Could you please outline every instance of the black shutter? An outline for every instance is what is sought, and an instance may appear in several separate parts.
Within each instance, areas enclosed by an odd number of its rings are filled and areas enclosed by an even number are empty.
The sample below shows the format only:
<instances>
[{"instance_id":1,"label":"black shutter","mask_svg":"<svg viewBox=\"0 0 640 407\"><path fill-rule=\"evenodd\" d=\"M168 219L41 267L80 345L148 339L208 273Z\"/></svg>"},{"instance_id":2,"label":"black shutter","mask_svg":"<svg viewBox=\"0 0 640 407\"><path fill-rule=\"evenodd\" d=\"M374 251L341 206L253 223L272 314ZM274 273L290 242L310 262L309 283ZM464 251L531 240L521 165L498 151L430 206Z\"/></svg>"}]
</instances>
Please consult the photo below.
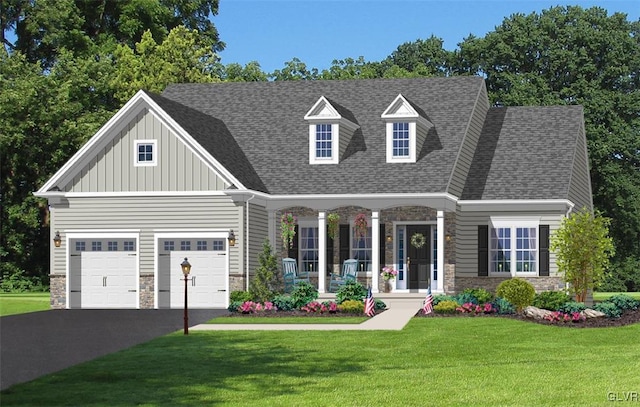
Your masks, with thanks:
<instances>
[{"instance_id":1,"label":"black shutter","mask_svg":"<svg viewBox=\"0 0 640 407\"><path fill-rule=\"evenodd\" d=\"M298 258L299 236L299 228L297 224L294 227L295 233L292 244L293 245L288 248L288 257L291 258L295 259L297 262Z\"/></svg>"},{"instance_id":2,"label":"black shutter","mask_svg":"<svg viewBox=\"0 0 640 407\"><path fill-rule=\"evenodd\" d=\"M540 256L539 257L539 276L549 276L550 263L549 254L549 225L539 225L539 234L540 238L539 249Z\"/></svg>"},{"instance_id":3,"label":"black shutter","mask_svg":"<svg viewBox=\"0 0 640 407\"><path fill-rule=\"evenodd\" d=\"M326 245L326 257L327 275L329 275L329 273L333 272L333 263L334 249L333 244L334 246L334 241L333 237L329 235L329 228L327 224Z\"/></svg>"},{"instance_id":4,"label":"black shutter","mask_svg":"<svg viewBox=\"0 0 640 407\"><path fill-rule=\"evenodd\" d=\"M488 276L488 265L489 261L488 254L488 225L478 225L478 276Z\"/></svg>"},{"instance_id":5,"label":"black shutter","mask_svg":"<svg viewBox=\"0 0 640 407\"><path fill-rule=\"evenodd\" d=\"M339 246L340 264L343 264L345 260L350 258L350 228L348 224L340 224L339 227Z\"/></svg>"},{"instance_id":6,"label":"black shutter","mask_svg":"<svg viewBox=\"0 0 640 407\"><path fill-rule=\"evenodd\" d=\"M385 225L386 224L382 223L378 226L380 226L379 231L380 229L379 236L379 264L381 268L385 266L385 260L386 242L385 229Z\"/></svg>"}]
</instances>

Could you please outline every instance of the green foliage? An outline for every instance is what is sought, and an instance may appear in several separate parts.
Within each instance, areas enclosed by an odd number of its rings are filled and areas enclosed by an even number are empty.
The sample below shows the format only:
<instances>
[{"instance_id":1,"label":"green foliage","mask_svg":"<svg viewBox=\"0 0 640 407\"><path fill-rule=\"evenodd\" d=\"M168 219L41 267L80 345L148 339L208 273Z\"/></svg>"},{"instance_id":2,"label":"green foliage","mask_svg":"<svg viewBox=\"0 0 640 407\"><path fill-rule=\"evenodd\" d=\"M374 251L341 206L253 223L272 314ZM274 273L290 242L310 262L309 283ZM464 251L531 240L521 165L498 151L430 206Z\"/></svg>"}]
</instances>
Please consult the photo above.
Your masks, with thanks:
<instances>
[{"instance_id":1,"label":"green foliage","mask_svg":"<svg viewBox=\"0 0 640 407\"><path fill-rule=\"evenodd\" d=\"M528 281L518 278L514 278L503 281L499 284L496 290L496 296L504 298L516 307L516 311L520 312L527 306L531 305L535 295L535 289Z\"/></svg>"},{"instance_id":2,"label":"green foliage","mask_svg":"<svg viewBox=\"0 0 640 407\"><path fill-rule=\"evenodd\" d=\"M559 307L558 311L562 312L566 314L570 314L583 311L587 308L585 304L581 302L571 301L565 303Z\"/></svg>"},{"instance_id":3,"label":"green foliage","mask_svg":"<svg viewBox=\"0 0 640 407\"><path fill-rule=\"evenodd\" d=\"M481 305L492 301L494 297L492 293L485 289L481 288L468 288L463 291L462 295L463 294L467 294L473 296L476 300L475 304ZM460 303L463 304L468 301L466 301Z\"/></svg>"},{"instance_id":4,"label":"green foliage","mask_svg":"<svg viewBox=\"0 0 640 407\"><path fill-rule=\"evenodd\" d=\"M456 308L460 305L455 301L447 300L443 300L445 301L441 301L436 305L434 307L434 313L448 314L452 314L456 312Z\"/></svg>"},{"instance_id":5,"label":"green foliage","mask_svg":"<svg viewBox=\"0 0 640 407\"><path fill-rule=\"evenodd\" d=\"M338 290L336 294L336 303L340 304L345 301L350 300L363 301L363 298L367 296L367 291L362 284L356 281L348 281L342 286Z\"/></svg>"},{"instance_id":6,"label":"green foliage","mask_svg":"<svg viewBox=\"0 0 640 407\"><path fill-rule=\"evenodd\" d=\"M296 284L293 289L291 294L291 298L293 302L295 308L297 309L317 299L318 297L318 292L317 288L308 283L304 281Z\"/></svg>"},{"instance_id":7,"label":"green foliage","mask_svg":"<svg viewBox=\"0 0 640 407\"><path fill-rule=\"evenodd\" d=\"M546 292L537 293L534 298L532 305L538 308L554 311L558 310L561 306L567 302L571 301L571 298L565 293L561 291L544 291Z\"/></svg>"},{"instance_id":8,"label":"green foliage","mask_svg":"<svg viewBox=\"0 0 640 407\"><path fill-rule=\"evenodd\" d=\"M242 301L239 300L235 301L230 301L230 303L227 309L231 312L236 312L245 301Z\"/></svg>"},{"instance_id":9,"label":"green foliage","mask_svg":"<svg viewBox=\"0 0 640 407\"><path fill-rule=\"evenodd\" d=\"M345 300L345 301L338 305L338 307L341 312L348 313L354 313L359 314L364 312L364 304L362 301L354 300Z\"/></svg>"},{"instance_id":10,"label":"green foliage","mask_svg":"<svg viewBox=\"0 0 640 407\"><path fill-rule=\"evenodd\" d=\"M251 293L246 291L238 290L236 291L232 291L230 294L230 302L241 302L250 301L254 299Z\"/></svg>"},{"instance_id":11,"label":"green foliage","mask_svg":"<svg viewBox=\"0 0 640 407\"><path fill-rule=\"evenodd\" d=\"M454 296L446 295L442 294L438 294L433 296L433 304L434 306L443 301L452 301L457 302L457 298Z\"/></svg>"},{"instance_id":12,"label":"green foliage","mask_svg":"<svg viewBox=\"0 0 640 407\"><path fill-rule=\"evenodd\" d=\"M477 305L478 305L478 300L472 293L468 292L462 292L455 297L455 301L460 304L471 303Z\"/></svg>"},{"instance_id":13,"label":"green foliage","mask_svg":"<svg viewBox=\"0 0 640 407\"><path fill-rule=\"evenodd\" d=\"M630 310L637 310L640 305L640 301L637 300L628 295L622 294L618 294L611 297L602 303L612 303L618 308L623 311Z\"/></svg>"},{"instance_id":14,"label":"green foliage","mask_svg":"<svg viewBox=\"0 0 640 407\"><path fill-rule=\"evenodd\" d=\"M630 256L623 259L614 259L605 274L603 282L598 288L598 291L607 292L640 292L640 255Z\"/></svg>"},{"instance_id":15,"label":"green foliage","mask_svg":"<svg viewBox=\"0 0 640 407\"><path fill-rule=\"evenodd\" d=\"M596 304L593 308L594 310L602 312L609 318L619 318L622 314L622 310L616 306L616 304L609 302L603 302Z\"/></svg>"},{"instance_id":16,"label":"green foliage","mask_svg":"<svg viewBox=\"0 0 640 407\"><path fill-rule=\"evenodd\" d=\"M291 296L287 295L280 294L275 296L272 300L273 304L277 307L278 310L283 311L290 311L296 309L296 304Z\"/></svg>"},{"instance_id":17,"label":"green foliage","mask_svg":"<svg viewBox=\"0 0 640 407\"><path fill-rule=\"evenodd\" d=\"M41 280L37 277L32 277L26 276L22 270L18 270L13 273L5 272L0 280L0 292L13 293L36 292L41 292L48 291L48 286L43 285Z\"/></svg>"},{"instance_id":18,"label":"green foliage","mask_svg":"<svg viewBox=\"0 0 640 407\"><path fill-rule=\"evenodd\" d=\"M559 270L563 275L564 281L569 283L571 292L575 295L577 301L582 302L586 299L587 292L597 287L603 280L605 271L609 263L609 258L615 252L612 240L608 235L608 228L610 220L597 214L593 214L584 207L581 211L572 213L569 217L563 218L560 228L552 235L550 248L556 253L556 260Z\"/></svg>"},{"instance_id":19,"label":"green foliage","mask_svg":"<svg viewBox=\"0 0 640 407\"><path fill-rule=\"evenodd\" d=\"M386 303L382 300L377 298L375 299L374 300L374 309L377 310L383 310L387 308Z\"/></svg>"},{"instance_id":20,"label":"green foliage","mask_svg":"<svg viewBox=\"0 0 640 407\"><path fill-rule=\"evenodd\" d=\"M517 311L514 305L504 298L500 297L496 297L492 303L496 311L499 315L513 314Z\"/></svg>"},{"instance_id":21,"label":"green foliage","mask_svg":"<svg viewBox=\"0 0 640 407\"><path fill-rule=\"evenodd\" d=\"M254 301L263 302L270 300L273 296L278 286L277 276L278 274L278 269L276 256L272 253L272 249L270 245L269 240L265 238L263 245L263 251L258 255L259 266L250 282L249 289L249 293Z\"/></svg>"}]
</instances>

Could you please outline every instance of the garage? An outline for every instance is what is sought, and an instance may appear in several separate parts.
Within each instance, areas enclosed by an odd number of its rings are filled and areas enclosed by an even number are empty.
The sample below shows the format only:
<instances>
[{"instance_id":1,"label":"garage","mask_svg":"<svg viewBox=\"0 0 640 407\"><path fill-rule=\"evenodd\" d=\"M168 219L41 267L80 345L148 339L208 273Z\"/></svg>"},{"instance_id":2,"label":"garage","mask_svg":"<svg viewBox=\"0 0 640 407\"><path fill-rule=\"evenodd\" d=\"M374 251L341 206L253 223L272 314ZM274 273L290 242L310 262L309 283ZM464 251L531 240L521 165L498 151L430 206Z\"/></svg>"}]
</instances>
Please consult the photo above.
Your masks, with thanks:
<instances>
[{"instance_id":1,"label":"garage","mask_svg":"<svg viewBox=\"0 0 640 407\"><path fill-rule=\"evenodd\" d=\"M138 287L137 268L138 264L137 247L137 240L133 238L103 237L87 237L83 238L70 238L69 243L69 308L138 308Z\"/></svg>"},{"instance_id":2,"label":"garage","mask_svg":"<svg viewBox=\"0 0 640 407\"><path fill-rule=\"evenodd\" d=\"M187 258L192 267L187 284L189 308L223 308L227 307L228 267L227 243L224 237L167 237L158 239L158 295L158 308L184 308L184 282L180 264Z\"/></svg>"}]
</instances>

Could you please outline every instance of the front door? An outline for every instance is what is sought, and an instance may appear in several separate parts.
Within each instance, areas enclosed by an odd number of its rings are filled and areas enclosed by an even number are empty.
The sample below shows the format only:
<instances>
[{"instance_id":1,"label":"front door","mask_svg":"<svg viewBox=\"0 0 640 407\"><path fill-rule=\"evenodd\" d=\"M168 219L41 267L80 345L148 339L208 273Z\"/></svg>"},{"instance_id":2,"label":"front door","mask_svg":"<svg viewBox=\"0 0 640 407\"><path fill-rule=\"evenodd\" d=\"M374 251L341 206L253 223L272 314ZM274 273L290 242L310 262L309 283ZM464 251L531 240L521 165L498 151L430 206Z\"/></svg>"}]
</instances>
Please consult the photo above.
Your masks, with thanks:
<instances>
[{"instance_id":1,"label":"front door","mask_svg":"<svg viewBox=\"0 0 640 407\"><path fill-rule=\"evenodd\" d=\"M424 289L428 288L429 283L430 265L430 225L406 225L407 253L407 257L406 261L408 273L408 289L413 290Z\"/></svg>"}]
</instances>

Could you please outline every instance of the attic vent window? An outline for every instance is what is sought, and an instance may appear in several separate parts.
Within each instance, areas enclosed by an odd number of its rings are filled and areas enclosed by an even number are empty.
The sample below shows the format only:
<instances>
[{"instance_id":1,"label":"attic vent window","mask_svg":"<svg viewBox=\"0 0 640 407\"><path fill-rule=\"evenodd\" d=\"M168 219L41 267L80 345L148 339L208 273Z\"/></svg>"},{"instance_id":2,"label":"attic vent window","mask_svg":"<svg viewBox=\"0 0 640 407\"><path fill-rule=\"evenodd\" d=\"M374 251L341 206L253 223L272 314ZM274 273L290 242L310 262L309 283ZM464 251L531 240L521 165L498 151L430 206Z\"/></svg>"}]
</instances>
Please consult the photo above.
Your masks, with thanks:
<instances>
[{"instance_id":1,"label":"attic vent window","mask_svg":"<svg viewBox=\"0 0 640 407\"><path fill-rule=\"evenodd\" d=\"M135 140L134 145L134 166L153 166L157 165L157 140Z\"/></svg>"}]
</instances>

